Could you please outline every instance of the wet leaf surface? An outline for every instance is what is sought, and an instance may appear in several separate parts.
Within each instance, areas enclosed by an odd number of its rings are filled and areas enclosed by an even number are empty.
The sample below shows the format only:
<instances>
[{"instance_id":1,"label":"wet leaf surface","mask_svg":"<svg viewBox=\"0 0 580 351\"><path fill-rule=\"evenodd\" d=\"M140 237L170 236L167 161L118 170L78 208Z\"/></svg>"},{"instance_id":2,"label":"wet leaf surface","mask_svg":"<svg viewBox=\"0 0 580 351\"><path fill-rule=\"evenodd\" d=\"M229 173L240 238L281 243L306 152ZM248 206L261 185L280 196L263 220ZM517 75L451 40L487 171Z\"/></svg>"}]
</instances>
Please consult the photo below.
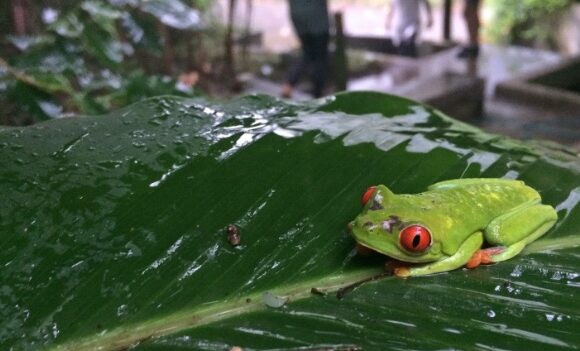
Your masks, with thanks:
<instances>
[{"instance_id":1,"label":"wet leaf surface","mask_svg":"<svg viewBox=\"0 0 580 351\"><path fill-rule=\"evenodd\" d=\"M197 99L154 98L105 116L60 119L24 128L0 128L1 233L0 340L1 349L122 349L140 342L137 350L225 350L235 345L256 350L310 346L355 345L364 349L514 349L530 348L579 349L580 303L575 297L580 287L580 189L580 161L565 150L488 135L411 101L376 93L351 93L315 102L291 105L265 96L251 96L221 105ZM362 285L339 300L335 296L336 288L380 272L385 258L356 256L344 226L360 212L360 196L369 185L384 183L398 193L420 192L435 181L464 177L519 178L540 191L545 202L557 208L560 220L550 232L521 255L498 265L406 280L390 278ZM243 236L239 246L232 246L224 229L232 223ZM276 309L264 303L265 293L275 301ZM327 294L311 294L312 287Z\"/></svg>"}]
</instances>

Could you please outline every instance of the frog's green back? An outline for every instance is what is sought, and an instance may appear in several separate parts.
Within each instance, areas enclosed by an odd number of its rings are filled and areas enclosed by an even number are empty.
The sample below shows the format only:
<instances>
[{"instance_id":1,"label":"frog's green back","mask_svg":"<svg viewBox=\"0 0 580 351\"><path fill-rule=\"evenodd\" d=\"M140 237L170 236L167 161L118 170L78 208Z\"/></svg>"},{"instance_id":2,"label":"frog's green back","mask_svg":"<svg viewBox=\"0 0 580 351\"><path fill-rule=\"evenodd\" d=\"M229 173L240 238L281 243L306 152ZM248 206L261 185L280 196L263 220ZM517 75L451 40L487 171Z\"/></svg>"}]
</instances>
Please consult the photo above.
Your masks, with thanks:
<instances>
[{"instance_id":1,"label":"frog's green back","mask_svg":"<svg viewBox=\"0 0 580 351\"><path fill-rule=\"evenodd\" d=\"M430 186L426 192L414 195L399 195L400 208L410 207L412 202L415 206L415 214L421 222L428 223L442 245L443 252L454 253L466 237L479 230L483 230L493 219L525 203L541 201L539 193L521 181L515 180L493 179L460 179L440 182Z\"/></svg>"},{"instance_id":2,"label":"frog's green back","mask_svg":"<svg viewBox=\"0 0 580 351\"><path fill-rule=\"evenodd\" d=\"M455 179L443 181L433 184L427 188L429 190L444 189L449 188L478 186L483 185L505 187L510 187L515 189L520 188L526 188L532 191L537 194L535 190L525 185L524 181L518 180L505 179L495 178L466 178L464 179Z\"/></svg>"},{"instance_id":3,"label":"frog's green back","mask_svg":"<svg viewBox=\"0 0 580 351\"><path fill-rule=\"evenodd\" d=\"M540 202L541 198L538 192L532 188L528 186L522 181L518 180L498 179L473 178L471 179L462 179L445 181L434 184L429 187L427 193L440 194L447 202L459 204L469 207L476 207L486 212L493 217L501 214L524 203L531 202Z\"/></svg>"}]
</instances>

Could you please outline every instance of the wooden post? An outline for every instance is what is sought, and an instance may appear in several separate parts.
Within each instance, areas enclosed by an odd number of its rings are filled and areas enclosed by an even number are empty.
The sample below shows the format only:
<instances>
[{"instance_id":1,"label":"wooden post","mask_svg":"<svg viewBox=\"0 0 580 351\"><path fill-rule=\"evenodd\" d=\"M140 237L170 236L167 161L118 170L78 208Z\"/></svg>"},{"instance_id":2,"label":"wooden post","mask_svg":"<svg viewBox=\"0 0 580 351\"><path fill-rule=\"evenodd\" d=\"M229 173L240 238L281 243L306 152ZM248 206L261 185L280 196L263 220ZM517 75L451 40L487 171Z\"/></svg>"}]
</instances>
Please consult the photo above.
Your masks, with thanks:
<instances>
[{"instance_id":1,"label":"wooden post","mask_svg":"<svg viewBox=\"0 0 580 351\"><path fill-rule=\"evenodd\" d=\"M244 32L241 45L242 45L242 59L243 63L242 64L244 69L248 69L249 65L249 57L248 49L250 44L251 28L252 17L253 7L253 0L246 0L246 14Z\"/></svg>"},{"instance_id":2,"label":"wooden post","mask_svg":"<svg viewBox=\"0 0 580 351\"><path fill-rule=\"evenodd\" d=\"M343 29L343 16L341 12L334 13L335 25L335 41L334 64L334 79L337 92L338 91L343 91L347 89L348 73L347 61L345 49L345 41Z\"/></svg>"},{"instance_id":3,"label":"wooden post","mask_svg":"<svg viewBox=\"0 0 580 351\"><path fill-rule=\"evenodd\" d=\"M451 38L451 18L452 0L445 0L444 3L444 15L443 32L443 36L445 41L449 41Z\"/></svg>"},{"instance_id":4,"label":"wooden post","mask_svg":"<svg viewBox=\"0 0 580 351\"><path fill-rule=\"evenodd\" d=\"M171 33L170 28L163 23L159 22L158 27L160 32L163 39L163 66L164 64L163 70L166 74L171 75L174 69L174 52L171 40Z\"/></svg>"},{"instance_id":5,"label":"wooden post","mask_svg":"<svg viewBox=\"0 0 580 351\"><path fill-rule=\"evenodd\" d=\"M228 16L225 40L225 44L224 71L225 78L234 81L233 77L235 70L235 64L233 50L233 34L234 20L236 4L237 0L229 0L228 12Z\"/></svg>"},{"instance_id":6,"label":"wooden post","mask_svg":"<svg viewBox=\"0 0 580 351\"><path fill-rule=\"evenodd\" d=\"M22 0L16 0L12 2L13 31L17 35L21 36L27 34L28 22L28 16L27 9L30 9L27 6L26 1Z\"/></svg>"}]
</instances>

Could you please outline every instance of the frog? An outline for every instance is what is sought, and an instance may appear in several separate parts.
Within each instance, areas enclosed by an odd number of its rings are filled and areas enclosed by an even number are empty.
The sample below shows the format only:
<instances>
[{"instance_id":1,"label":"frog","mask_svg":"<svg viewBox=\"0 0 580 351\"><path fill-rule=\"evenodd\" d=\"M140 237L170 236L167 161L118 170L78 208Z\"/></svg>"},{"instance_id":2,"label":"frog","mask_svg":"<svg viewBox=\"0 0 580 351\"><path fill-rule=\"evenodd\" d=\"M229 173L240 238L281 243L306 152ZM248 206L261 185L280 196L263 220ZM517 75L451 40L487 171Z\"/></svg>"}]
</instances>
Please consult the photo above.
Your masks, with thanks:
<instances>
[{"instance_id":1,"label":"frog","mask_svg":"<svg viewBox=\"0 0 580 351\"><path fill-rule=\"evenodd\" d=\"M549 231L557 221L558 215L553 207L542 203L540 193L520 180L495 178L466 178L441 181L429 186L426 191L415 194L396 194L384 185L371 186L364 193L361 199L363 210L348 226L360 251L369 250L388 256L398 263L390 272L399 277L420 276L451 271L462 267L475 268L483 264L491 264L507 260L517 255L529 244Z\"/></svg>"}]
</instances>

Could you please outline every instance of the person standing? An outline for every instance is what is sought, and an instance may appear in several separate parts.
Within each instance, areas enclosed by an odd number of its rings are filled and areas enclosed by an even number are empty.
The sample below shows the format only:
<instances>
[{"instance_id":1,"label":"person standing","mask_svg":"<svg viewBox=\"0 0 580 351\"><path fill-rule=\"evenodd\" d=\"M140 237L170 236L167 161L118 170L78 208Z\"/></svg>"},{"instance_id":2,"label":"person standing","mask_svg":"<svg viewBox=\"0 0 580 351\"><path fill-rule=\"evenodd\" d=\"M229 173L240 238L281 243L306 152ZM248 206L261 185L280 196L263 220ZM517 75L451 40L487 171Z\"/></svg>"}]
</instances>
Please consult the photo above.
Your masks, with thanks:
<instances>
[{"instance_id":1,"label":"person standing","mask_svg":"<svg viewBox=\"0 0 580 351\"><path fill-rule=\"evenodd\" d=\"M391 0L390 8L387 15L387 27L394 27L393 42L398 48L399 54L413 57L417 56L417 51L416 44L420 34L421 26L421 7L423 7L427 16L427 27L431 27L433 22L431 6L427 0Z\"/></svg>"},{"instance_id":2,"label":"person standing","mask_svg":"<svg viewBox=\"0 0 580 351\"><path fill-rule=\"evenodd\" d=\"M479 33L480 25L479 10L481 2L480 0L465 0L464 14L464 18L466 22L468 33L469 43L465 46L461 50L458 55L459 58L472 59L477 57L479 53L479 43L480 45Z\"/></svg>"},{"instance_id":3,"label":"person standing","mask_svg":"<svg viewBox=\"0 0 580 351\"><path fill-rule=\"evenodd\" d=\"M328 66L329 21L327 0L289 0L290 16L296 33L299 39L301 47L301 58L299 62L291 68L286 83L283 87L282 92L283 97L291 97L294 89L300 79L308 69L311 69L311 79L313 86L312 95L317 98L322 96L326 82L329 67Z\"/></svg>"}]
</instances>

